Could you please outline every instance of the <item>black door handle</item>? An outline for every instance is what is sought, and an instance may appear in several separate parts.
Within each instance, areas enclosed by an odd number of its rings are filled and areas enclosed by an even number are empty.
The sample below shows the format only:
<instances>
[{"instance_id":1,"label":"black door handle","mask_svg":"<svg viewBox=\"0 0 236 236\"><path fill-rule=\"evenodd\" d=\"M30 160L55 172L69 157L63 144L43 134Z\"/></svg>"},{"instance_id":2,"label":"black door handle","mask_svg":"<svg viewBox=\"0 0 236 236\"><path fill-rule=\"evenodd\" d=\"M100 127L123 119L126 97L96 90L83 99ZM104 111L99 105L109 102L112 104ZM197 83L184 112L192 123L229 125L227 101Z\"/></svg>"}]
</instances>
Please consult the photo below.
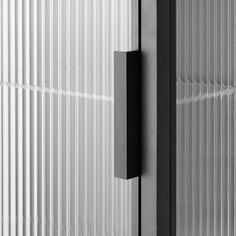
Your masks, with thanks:
<instances>
[{"instance_id":1,"label":"black door handle","mask_svg":"<svg viewBox=\"0 0 236 236\"><path fill-rule=\"evenodd\" d=\"M123 179L128 179L136 177L140 175L141 138L140 131L141 133L141 106L140 67L140 51L129 51L127 52L115 52L114 57L114 113L114 133L114 156L115 160L114 161L115 166L114 167L115 177Z\"/></svg>"}]
</instances>

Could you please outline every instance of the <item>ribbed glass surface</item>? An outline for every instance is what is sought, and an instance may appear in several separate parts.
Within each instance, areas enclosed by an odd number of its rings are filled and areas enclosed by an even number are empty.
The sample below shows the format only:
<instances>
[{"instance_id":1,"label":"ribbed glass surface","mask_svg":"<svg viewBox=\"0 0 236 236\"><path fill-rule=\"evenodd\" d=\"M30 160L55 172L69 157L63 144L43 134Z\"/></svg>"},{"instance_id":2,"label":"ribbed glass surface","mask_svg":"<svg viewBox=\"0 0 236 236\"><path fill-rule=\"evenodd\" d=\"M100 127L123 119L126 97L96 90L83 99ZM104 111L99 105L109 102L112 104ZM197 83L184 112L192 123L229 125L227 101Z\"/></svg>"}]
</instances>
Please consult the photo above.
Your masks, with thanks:
<instances>
[{"instance_id":1,"label":"ribbed glass surface","mask_svg":"<svg viewBox=\"0 0 236 236\"><path fill-rule=\"evenodd\" d=\"M217 236L236 235L236 168L236 96L235 92L236 80L236 2L232 0L177 0L177 236L190 236L194 235L205 236Z\"/></svg>"},{"instance_id":2,"label":"ribbed glass surface","mask_svg":"<svg viewBox=\"0 0 236 236\"><path fill-rule=\"evenodd\" d=\"M138 48L137 20L137 1L131 0L0 0L0 191L0 236L38 236L51 235L67 236L71 235L88 236L136 236L138 224L138 179L126 181L114 179L113 155L114 151L113 110L113 56L114 50L129 50Z\"/></svg>"}]
</instances>

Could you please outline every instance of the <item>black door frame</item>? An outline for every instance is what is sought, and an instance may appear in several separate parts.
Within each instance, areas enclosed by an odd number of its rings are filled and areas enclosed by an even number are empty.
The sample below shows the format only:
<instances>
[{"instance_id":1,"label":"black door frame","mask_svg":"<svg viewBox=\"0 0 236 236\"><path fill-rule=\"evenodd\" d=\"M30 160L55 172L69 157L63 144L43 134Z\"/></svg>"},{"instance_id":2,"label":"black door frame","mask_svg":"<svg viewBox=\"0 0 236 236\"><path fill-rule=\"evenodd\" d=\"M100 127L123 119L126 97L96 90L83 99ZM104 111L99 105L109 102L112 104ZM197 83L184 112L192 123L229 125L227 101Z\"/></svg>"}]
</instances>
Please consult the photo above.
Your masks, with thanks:
<instances>
[{"instance_id":1,"label":"black door frame","mask_svg":"<svg viewBox=\"0 0 236 236\"><path fill-rule=\"evenodd\" d=\"M176 236L176 6L175 8L176 0L141 0L141 40L142 62L142 165L142 172L140 188L141 206L140 218L141 226L140 232L142 236Z\"/></svg>"}]
</instances>

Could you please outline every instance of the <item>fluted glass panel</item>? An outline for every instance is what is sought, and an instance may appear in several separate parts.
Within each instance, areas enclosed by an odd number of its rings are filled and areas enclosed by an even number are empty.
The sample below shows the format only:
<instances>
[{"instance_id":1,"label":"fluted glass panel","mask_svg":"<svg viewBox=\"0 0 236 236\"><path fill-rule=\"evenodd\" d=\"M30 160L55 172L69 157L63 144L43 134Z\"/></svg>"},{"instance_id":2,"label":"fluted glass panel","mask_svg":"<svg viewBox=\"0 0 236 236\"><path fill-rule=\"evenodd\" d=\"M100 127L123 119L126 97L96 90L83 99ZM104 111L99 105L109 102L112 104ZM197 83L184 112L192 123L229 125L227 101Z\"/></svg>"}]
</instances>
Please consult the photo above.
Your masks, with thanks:
<instances>
[{"instance_id":1,"label":"fluted glass panel","mask_svg":"<svg viewBox=\"0 0 236 236\"><path fill-rule=\"evenodd\" d=\"M236 84L236 2L232 0L177 0L177 236L203 235L214 236L236 235L236 168Z\"/></svg>"},{"instance_id":2,"label":"fluted glass panel","mask_svg":"<svg viewBox=\"0 0 236 236\"><path fill-rule=\"evenodd\" d=\"M0 236L74 235L87 236L138 236L138 179L125 181L114 178L114 119L113 56L115 50L136 50L138 46L138 1L134 0L0 0Z\"/></svg>"}]
</instances>

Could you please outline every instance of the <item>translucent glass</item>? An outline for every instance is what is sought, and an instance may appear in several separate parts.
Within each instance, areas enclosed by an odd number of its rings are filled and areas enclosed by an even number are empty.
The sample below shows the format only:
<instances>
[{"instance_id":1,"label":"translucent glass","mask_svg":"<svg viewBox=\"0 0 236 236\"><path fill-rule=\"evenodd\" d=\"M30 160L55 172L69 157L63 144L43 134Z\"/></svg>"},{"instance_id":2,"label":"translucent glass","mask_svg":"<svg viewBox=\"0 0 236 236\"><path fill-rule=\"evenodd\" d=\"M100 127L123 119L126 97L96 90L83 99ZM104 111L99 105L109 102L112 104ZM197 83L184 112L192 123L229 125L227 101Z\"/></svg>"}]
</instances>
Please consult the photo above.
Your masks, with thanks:
<instances>
[{"instance_id":1,"label":"translucent glass","mask_svg":"<svg viewBox=\"0 0 236 236\"><path fill-rule=\"evenodd\" d=\"M50 235L112 236L120 235L125 236L138 235L138 179L126 181L114 179L113 155L114 151L113 110L113 54L115 50L129 50L138 48L138 35L136 21L138 16L136 0L0 0L0 236L17 235L21 236Z\"/></svg>"},{"instance_id":2,"label":"translucent glass","mask_svg":"<svg viewBox=\"0 0 236 236\"><path fill-rule=\"evenodd\" d=\"M177 0L177 232L177 236L210 235L215 236L236 235L236 168L236 97L235 93L236 77L236 2L232 0L225 1L217 0Z\"/></svg>"}]
</instances>

